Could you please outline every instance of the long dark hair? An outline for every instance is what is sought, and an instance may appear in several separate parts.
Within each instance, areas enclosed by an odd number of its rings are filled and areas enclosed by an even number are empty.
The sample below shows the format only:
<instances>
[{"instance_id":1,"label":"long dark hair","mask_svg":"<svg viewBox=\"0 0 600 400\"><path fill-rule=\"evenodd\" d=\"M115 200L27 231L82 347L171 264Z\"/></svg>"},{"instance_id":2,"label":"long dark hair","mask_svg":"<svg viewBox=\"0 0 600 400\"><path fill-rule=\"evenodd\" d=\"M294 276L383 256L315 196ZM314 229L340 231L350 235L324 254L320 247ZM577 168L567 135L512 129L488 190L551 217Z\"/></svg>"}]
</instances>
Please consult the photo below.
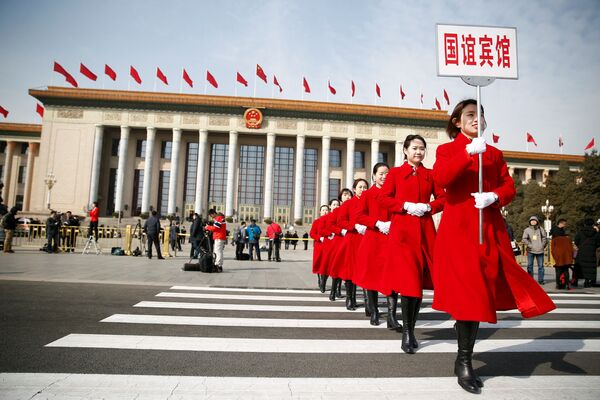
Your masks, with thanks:
<instances>
[{"instance_id":1,"label":"long dark hair","mask_svg":"<svg viewBox=\"0 0 600 400\"><path fill-rule=\"evenodd\" d=\"M474 99L467 99L458 103L455 107L449 119L448 124L446 128L446 132L451 139L454 139L460 132L460 128L456 127L456 122L460 120L462 114L465 107L471 104L477 106L477 101ZM484 108L481 104L481 115L484 116ZM485 125L482 126L485 127Z\"/></svg>"}]
</instances>

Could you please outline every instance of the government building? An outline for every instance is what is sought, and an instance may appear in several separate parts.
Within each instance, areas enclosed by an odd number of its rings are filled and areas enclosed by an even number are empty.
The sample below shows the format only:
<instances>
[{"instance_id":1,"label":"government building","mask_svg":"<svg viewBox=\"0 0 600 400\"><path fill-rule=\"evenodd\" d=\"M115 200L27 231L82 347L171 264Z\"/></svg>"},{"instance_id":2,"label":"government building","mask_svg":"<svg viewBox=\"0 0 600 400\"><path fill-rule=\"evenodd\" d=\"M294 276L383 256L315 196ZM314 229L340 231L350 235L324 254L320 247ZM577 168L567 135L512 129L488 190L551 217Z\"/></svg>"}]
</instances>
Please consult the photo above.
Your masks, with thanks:
<instances>
[{"instance_id":1,"label":"government building","mask_svg":"<svg viewBox=\"0 0 600 400\"><path fill-rule=\"evenodd\" d=\"M444 111L306 101L256 98L48 87L29 91L45 108L42 125L0 123L0 175L4 183L3 196L6 205L21 205L24 214L46 214L52 209L83 214L93 201L98 201L101 215L105 217L121 214L124 218L139 216L156 209L160 215L176 215L187 217L194 211L204 216L209 208L215 208L236 221L254 219L261 221L269 218L284 224L309 225L317 216L318 207L336 196L341 188L350 187L355 178L370 178L372 166L381 160L395 167L403 162L402 143L408 134L419 134L427 140L426 166L433 167L437 146L448 141L445 131L448 114ZM557 170L561 161L567 161L571 169L577 170L583 161L583 156L561 155L504 151L510 171L524 181L535 180L542 183Z\"/></svg>"}]
</instances>

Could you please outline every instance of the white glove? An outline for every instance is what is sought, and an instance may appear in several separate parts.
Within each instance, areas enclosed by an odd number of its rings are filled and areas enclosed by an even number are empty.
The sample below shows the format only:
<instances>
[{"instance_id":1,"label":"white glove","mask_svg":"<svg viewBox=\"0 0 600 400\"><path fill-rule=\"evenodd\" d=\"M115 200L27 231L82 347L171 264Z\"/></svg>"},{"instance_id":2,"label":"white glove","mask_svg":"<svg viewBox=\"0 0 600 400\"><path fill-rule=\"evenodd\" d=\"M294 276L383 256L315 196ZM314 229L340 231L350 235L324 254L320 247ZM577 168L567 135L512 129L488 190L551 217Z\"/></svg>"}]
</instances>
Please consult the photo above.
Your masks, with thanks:
<instances>
[{"instance_id":1,"label":"white glove","mask_svg":"<svg viewBox=\"0 0 600 400\"><path fill-rule=\"evenodd\" d=\"M419 204L409 202L405 202L404 204L404 208L407 212L410 215L420 217L424 215L424 211L417 205Z\"/></svg>"},{"instance_id":2,"label":"white glove","mask_svg":"<svg viewBox=\"0 0 600 400\"><path fill-rule=\"evenodd\" d=\"M386 223L381 221L377 221L375 225L380 232L386 235L389 233L389 225Z\"/></svg>"},{"instance_id":3,"label":"white glove","mask_svg":"<svg viewBox=\"0 0 600 400\"><path fill-rule=\"evenodd\" d=\"M472 142L466 145L466 149L469 154L472 155L483 153L486 151L486 145L485 138L483 137L477 137L472 140Z\"/></svg>"},{"instance_id":4,"label":"white glove","mask_svg":"<svg viewBox=\"0 0 600 400\"><path fill-rule=\"evenodd\" d=\"M421 214L423 215L426 213L431 211L431 208L429 204L423 203L417 203L416 206L417 210L423 213Z\"/></svg>"},{"instance_id":5,"label":"white glove","mask_svg":"<svg viewBox=\"0 0 600 400\"><path fill-rule=\"evenodd\" d=\"M325 237L320 237L319 239L321 243L323 243L325 239Z\"/></svg>"},{"instance_id":6,"label":"white glove","mask_svg":"<svg viewBox=\"0 0 600 400\"><path fill-rule=\"evenodd\" d=\"M355 228L358 233L362 235L364 235L366 233L367 227L363 225L359 224L355 224Z\"/></svg>"},{"instance_id":7,"label":"white glove","mask_svg":"<svg viewBox=\"0 0 600 400\"><path fill-rule=\"evenodd\" d=\"M494 203L498 200L498 196L493 192L485 192L481 193L477 192L478 193L471 193L475 200L475 207L479 209L481 209L485 208Z\"/></svg>"},{"instance_id":8,"label":"white glove","mask_svg":"<svg viewBox=\"0 0 600 400\"><path fill-rule=\"evenodd\" d=\"M388 232L389 232L391 225L391 221L386 221L388 222L385 222L387 226Z\"/></svg>"},{"instance_id":9,"label":"white glove","mask_svg":"<svg viewBox=\"0 0 600 400\"><path fill-rule=\"evenodd\" d=\"M332 239L336 236L335 235L334 233L331 233L328 238L330 240L334 240Z\"/></svg>"},{"instance_id":10,"label":"white glove","mask_svg":"<svg viewBox=\"0 0 600 400\"><path fill-rule=\"evenodd\" d=\"M342 229L341 232L341 236L344 237L346 235L347 231L346 229Z\"/></svg>"}]
</instances>

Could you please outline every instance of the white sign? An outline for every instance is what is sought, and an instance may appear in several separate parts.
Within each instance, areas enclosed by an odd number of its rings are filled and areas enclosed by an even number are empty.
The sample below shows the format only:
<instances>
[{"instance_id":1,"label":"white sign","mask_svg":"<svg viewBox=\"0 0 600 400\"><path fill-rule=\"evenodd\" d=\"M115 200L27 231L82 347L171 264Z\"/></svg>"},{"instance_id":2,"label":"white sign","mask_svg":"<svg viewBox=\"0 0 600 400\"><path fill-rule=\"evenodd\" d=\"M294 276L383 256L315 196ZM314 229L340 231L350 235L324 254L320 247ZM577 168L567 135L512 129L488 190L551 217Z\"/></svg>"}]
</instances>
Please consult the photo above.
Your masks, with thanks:
<instances>
[{"instance_id":1,"label":"white sign","mask_svg":"<svg viewBox=\"0 0 600 400\"><path fill-rule=\"evenodd\" d=\"M438 76L462 76L485 77L512 79L518 79L517 54L517 45L516 28L452 25L437 24L437 60Z\"/></svg>"}]
</instances>

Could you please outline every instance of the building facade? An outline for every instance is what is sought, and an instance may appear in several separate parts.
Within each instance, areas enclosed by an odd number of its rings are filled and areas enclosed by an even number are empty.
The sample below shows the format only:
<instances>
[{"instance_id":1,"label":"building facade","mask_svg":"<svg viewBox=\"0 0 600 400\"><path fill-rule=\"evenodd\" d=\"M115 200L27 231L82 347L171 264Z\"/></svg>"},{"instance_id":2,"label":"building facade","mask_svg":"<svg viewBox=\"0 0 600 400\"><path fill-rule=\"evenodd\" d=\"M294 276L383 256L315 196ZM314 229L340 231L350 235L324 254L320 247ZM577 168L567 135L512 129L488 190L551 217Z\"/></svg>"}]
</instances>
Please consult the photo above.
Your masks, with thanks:
<instances>
[{"instance_id":1,"label":"building facade","mask_svg":"<svg viewBox=\"0 0 600 400\"><path fill-rule=\"evenodd\" d=\"M445 111L272 99L80 89L51 87L41 90L30 90L30 94L45 105L43 124L28 126L29 132L17 135L19 124L0 124L0 143L4 143L0 157L5 188L5 201L9 204L22 202L24 211L43 214L49 208L78 212L87 209L92 201L98 201L102 216L109 216L121 212L124 217L134 217L155 209L162 215L175 214L188 217L194 211L204 215L209 208L214 208L237 220L255 219L259 221L269 218L285 224L310 224L316 216L318 207L337 195L341 188L350 187L355 178L370 178L372 166L380 161L399 166L403 160L402 144L408 134L419 134L427 140L426 167L434 165L437 146L448 141L445 131L448 115ZM584 157L547 155L515 152L504 152L512 172L526 179L546 179L564 158L576 169ZM249 109L262 117L259 126L244 116Z\"/></svg>"}]
</instances>

